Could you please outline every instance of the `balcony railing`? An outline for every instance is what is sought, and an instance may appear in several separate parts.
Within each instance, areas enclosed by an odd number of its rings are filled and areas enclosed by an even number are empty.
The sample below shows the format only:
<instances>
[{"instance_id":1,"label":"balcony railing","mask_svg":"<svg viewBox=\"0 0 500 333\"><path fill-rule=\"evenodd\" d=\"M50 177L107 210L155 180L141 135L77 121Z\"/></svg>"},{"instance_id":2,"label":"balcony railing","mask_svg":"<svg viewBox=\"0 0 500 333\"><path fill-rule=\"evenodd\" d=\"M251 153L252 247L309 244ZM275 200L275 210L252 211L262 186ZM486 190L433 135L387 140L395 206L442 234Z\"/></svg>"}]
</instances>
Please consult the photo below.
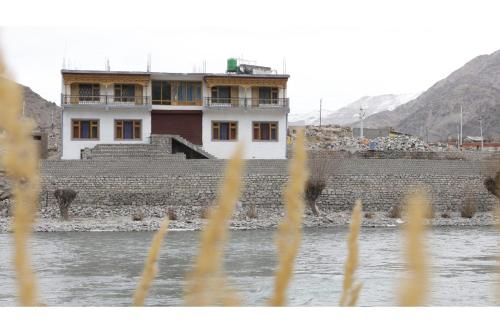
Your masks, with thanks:
<instances>
[{"instance_id":1,"label":"balcony railing","mask_svg":"<svg viewBox=\"0 0 500 333\"><path fill-rule=\"evenodd\" d=\"M202 106L202 99L196 98L191 98L193 99L186 98L182 99L176 98L178 99L153 99L152 102L153 105L161 105L182 106Z\"/></svg>"},{"instance_id":2,"label":"balcony railing","mask_svg":"<svg viewBox=\"0 0 500 333\"><path fill-rule=\"evenodd\" d=\"M269 99L261 98L224 98L207 97L205 100L205 107L224 108L281 108L289 106L289 98L273 98Z\"/></svg>"},{"instance_id":3,"label":"balcony railing","mask_svg":"<svg viewBox=\"0 0 500 333\"><path fill-rule=\"evenodd\" d=\"M103 95L88 96L72 95L62 95L62 105L104 105L127 106L147 105L151 104L150 96L125 96Z\"/></svg>"}]
</instances>

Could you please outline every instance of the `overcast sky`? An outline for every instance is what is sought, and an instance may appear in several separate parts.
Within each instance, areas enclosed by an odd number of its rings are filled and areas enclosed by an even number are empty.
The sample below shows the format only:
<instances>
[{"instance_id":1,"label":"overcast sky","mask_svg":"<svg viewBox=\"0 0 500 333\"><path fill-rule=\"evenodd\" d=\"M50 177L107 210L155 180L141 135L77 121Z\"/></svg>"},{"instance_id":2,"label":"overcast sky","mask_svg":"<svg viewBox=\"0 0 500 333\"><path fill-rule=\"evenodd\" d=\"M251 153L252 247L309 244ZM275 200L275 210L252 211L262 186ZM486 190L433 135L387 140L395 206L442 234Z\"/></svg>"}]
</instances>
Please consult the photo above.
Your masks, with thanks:
<instances>
[{"instance_id":1,"label":"overcast sky","mask_svg":"<svg viewBox=\"0 0 500 333\"><path fill-rule=\"evenodd\" d=\"M248 2L226 1L179 1L176 5L169 1L156 3L145 0L128 2L123 0L118 7L111 2L90 0L80 3L86 6L70 7L67 1L39 1L28 4L23 0L18 0L0 13L3 28L0 39L5 58L17 81L29 86L43 97L60 104L60 71L64 56L71 68L86 69L104 69L105 58L109 57L112 70L146 70L147 53L152 53L152 71L189 72L207 62L207 72L224 72L228 57L242 57L272 67L280 72L285 57L287 72L290 76L288 95L291 100L292 114L317 111L320 97L326 110L334 110L366 95L414 93L423 91L476 56L500 50L500 7L497 1L413 1L373 0L277 2L256 0Z\"/></svg>"}]
</instances>

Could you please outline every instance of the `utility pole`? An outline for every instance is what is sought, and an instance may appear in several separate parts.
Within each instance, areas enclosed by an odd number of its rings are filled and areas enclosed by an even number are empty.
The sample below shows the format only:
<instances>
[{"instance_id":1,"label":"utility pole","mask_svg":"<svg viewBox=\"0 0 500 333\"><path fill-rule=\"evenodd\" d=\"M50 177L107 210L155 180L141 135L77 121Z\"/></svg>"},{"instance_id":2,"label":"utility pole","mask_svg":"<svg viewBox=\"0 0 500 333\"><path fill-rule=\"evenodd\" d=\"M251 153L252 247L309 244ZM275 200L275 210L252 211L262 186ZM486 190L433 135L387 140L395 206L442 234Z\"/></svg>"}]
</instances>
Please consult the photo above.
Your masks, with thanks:
<instances>
[{"instance_id":1,"label":"utility pole","mask_svg":"<svg viewBox=\"0 0 500 333\"><path fill-rule=\"evenodd\" d=\"M457 149L460 149L460 136L459 125L457 125Z\"/></svg>"},{"instance_id":2,"label":"utility pole","mask_svg":"<svg viewBox=\"0 0 500 333\"><path fill-rule=\"evenodd\" d=\"M361 105L359 114L360 120L360 137L363 138L364 136L364 132L363 121L366 114L365 111Z\"/></svg>"},{"instance_id":3,"label":"utility pole","mask_svg":"<svg viewBox=\"0 0 500 333\"><path fill-rule=\"evenodd\" d=\"M425 128L426 132L426 143L429 144L428 128L428 127Z\"/></svg>"},{"instance_id":4,"label":"utility pole","mask_svg":"<svg viewBox=\"0 0 500 333\"><path fill-rule=\"evenodd\" d=\"M463 143L463 113L462 104L460 107L460 145L464 144Z\"/></svg>"},{"instance_id":5,"label":"utility pole","mask_svg":"<svg viewBox=\"0 0 500 333\"><path fill-rule=\"evenodd\" d=\"M321 129L322 123L322 99L320 99L320 107L319 112L320 116L319 119L319 125Z\"/></svg>"},{"instance_id":6,"label":"utility pole","mask_svg":"<svg viewBox=\"0 0 500 333\"><path fill-rule=\"evenodd\" d=\"M480 123L480 128L481 144L481 151L483 151L484 145L483 133L482 126L482 118L481 115L479 119Z\"/></svg>"}]
</instances>

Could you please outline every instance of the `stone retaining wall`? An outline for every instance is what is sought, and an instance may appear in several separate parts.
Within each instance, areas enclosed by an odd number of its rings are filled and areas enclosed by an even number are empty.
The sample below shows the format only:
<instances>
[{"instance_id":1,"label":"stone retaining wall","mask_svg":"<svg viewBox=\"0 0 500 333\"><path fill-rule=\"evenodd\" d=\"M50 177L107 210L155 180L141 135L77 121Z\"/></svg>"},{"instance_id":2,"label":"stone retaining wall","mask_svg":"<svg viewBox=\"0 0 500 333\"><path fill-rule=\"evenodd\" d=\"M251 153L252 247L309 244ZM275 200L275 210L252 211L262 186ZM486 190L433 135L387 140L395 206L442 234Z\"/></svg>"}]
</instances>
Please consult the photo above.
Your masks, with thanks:
<instances>
[{"instance_id":1,"label":"stone retaining wall","mask_svg":"<svg viewBox=\"0 0 500 333\"><path fill-rule=\"evenodd\" d=\"M97 161L88 160L84 161L43 161L41 165L42 181L41 206L55 205L52 193L57 188L68 187L79 192L74 205L97 206L120 205L207 206L215 198L225 164L224 160L171 160ZM329 210L350 210L357 197L362 199L366 210L383 211L400 201L403 194L416 185L423 185L431 194L437 210L458 210L466 193L471 193L477 201L478 209L482 211L490 210L496 199L486 191L483 184L485 170L491 167L480 161L451 160L367 159L330 159L327 167L328 179L326 188L319 200L319 206ZM287 180L287 160L249 160L245 172L245 189L241 199L243 205L253 204L259 207L277 208L282 206L281 192Z\"/></svg>"}]
</instances>

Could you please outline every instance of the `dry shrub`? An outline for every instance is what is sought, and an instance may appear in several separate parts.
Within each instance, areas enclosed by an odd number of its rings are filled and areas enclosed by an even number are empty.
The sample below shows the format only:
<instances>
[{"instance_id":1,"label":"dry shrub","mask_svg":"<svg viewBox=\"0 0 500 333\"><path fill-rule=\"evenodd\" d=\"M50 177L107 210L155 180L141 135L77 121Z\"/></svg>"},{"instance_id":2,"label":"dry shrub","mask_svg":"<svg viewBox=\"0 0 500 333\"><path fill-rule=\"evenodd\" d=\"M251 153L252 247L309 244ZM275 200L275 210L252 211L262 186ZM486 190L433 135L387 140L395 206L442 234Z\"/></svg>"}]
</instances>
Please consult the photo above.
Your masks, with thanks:
<instances>
[{"instance_id":1,"label":"dry shrub","mask_svg":"<svg viewBox=\"0 0 500 333\"><path fill-rule=\"evenodd\" d=\"M277 243L278 247L278 265L275 275L274 292L269 302L270 306L284 306L286 302L286 292L293 272L294 262L300 245L301 237L301 227L304 210L303 196L308 175L307 164L307 156L304 145L304 132L300 131L297 136L294 147L292 160L289 169L290 178L284 191L285 212L285 217L281 222L278 227Z\"/></svg>"},{"instance_id":2,"label":"dry shrub","mask_svg":"<svg viewBox=\"0 0 500 333\"><path fill-rule=\"evenodd\" d=\"M20 305L25 306L33 306L38 305L36 281L31 264L28 240L34 223L37 210L40 185L38 165L39 166L37 147L31 136L34 125L33 121L26 119L22 117L22 96L19 85L9 79L0 54L0 132L4 132L0 140L0 147L3 151L1 163L10 182L12 196L14 200L13 211L13 227L15 250L14 262Z\"/></svg>"},{"instance_id":3,"label":"dry shrub","mask_svg":"<svg viewBox=\"0 0 500 333\"><path fill-rule=\"evenodd\" d=\"M178 218L176 213L174 209L170 207L170 208L167 209L167 216L170 221L174 221Z\"/></svg>"},{"instance_id":4,"label":"dry shrub","mask_svg":"<svg viewBox=\"0 0 500 333\"><path fill-rule=\"evenodd\" d=\"M358 240L361 224L362 205L360 200L357 200L353 209L352 216L352 220L350 226L350 230L348 238L348 255L345 264L345 269L343 285L343 289L340 301L340 306L355 306L362 286L362 283L355 283L354 280L355 272L358 266Z\"/></svg>"},{"instance_id":5,"label":"dry shrub","mask_svg":"<svg viewBox=\"0 0 500 333\"><path fill-rule=\"evenodd\" d=\"M241 174L242 174L244 162L243 157L243 149L240 145L231 159L228 163L225 172L223 183L218 192L218 200L216 206L209 211L208 221L201 234L201 241L196 260L192 270L188 275L185 293L185 304L192 306L227 305L238 305L239 301L234 292L227 287L223 272L223 263L224 247L226 240L229 220L233 214L236 203L241 193L242 181Z\"/></svg>"},{"instance_id":6,"label":"dry shrub","mask_svg":"<svg viewBox=\"0 0 500 333\"><path fill-rule=\"evenodd\" d=\"M251 219L256 219L258 217L257 210L255 205L250 205L246 213L246 216Z\"/></svg>"},{"instance_id":7,"label":"dry shrub","mask_svg":"<svg viewBox=\"0 0 500 333\"><path fill-rule=\"evenodd\" d=\"M159 229L154 235L149 253L145 263L142 275L138 286L134 294L133 299L133 306L143 306L145 299L148 294L151 285L158 271L157 263L161 247L165 236L168 230L169 220L165 219L161 224Z\"/></svg>"},{"instance_id":8,"label":"dry shrub","mask_svg":"<svg viewBox=\"0 0 500 333\"><path fill-rule=\"evenodd\" d=\"M441 218L447 218L447 219L451 218L451 216L449 212L444 212L440 214Z\"/></svg>"},{"instance_id":9,"label":"dry shrub","mask_svg":"<svg viewBox=\"0 0 500 333\"><path fill-rule=\"evenodd\" d=\"M428 286L428 278L427 267L424 243L425 221L430 205L427 196L423 190L419 190L408 197L406 212L405 216L407 220L405 227L406 243L406 253L407 277L402 283L401 287L399 304L402 306L421 306L425 304L426 295Z\"/></svg>"},{"instance_id":10,"label":"dry shrub","mask_svg":"<svg viewBox=\"0 0 500 333\"><path fill-rule=\"evenodd\" d=\"M372 212L366 212L364 215L365 218L370 219L374 218L375 214Z\"/></svg>"},{"instance_id":11,"label":"dry shrub","mask_svg":"<svg viewBox=\"0 0 500 333\"><path fill-rule=\"evenodd\" d=\"M318 216L320 212L317 206L317 200L325 188L326 186L328 161L327 156L318 153L310 157L309 162L309 166L310 174L305 187L305 198L309 207L314 215Z\"/></svg>"},{"instance_id":12,"label":"dry shrub","mask_svg":"<svg viewBox=\"0 0 500 333\"><path fill-rule=\"evenodd\" d=\"M144 212L140 211L136 212L135 211L132 215L132 220L135 221L140 221L144 220L145 215Z\"/></svg>"},{"instance_id":13,"label":"dry shrub","mask_svg":"<svg viewBox=\"0 0 500 333\"><path fill-rule=\"evenodd\" d=\"M402 211L401 204L399 203L397 204L396 204L390 208L387 214L387 217L392 218L401 218L402 216Z\"/></svg>"},{"instance_id":14,"label":"dry shrub","mask_svg":"<svg viewBox=\"0 0 500 333\"><path fill-rule=\"evenodd\" d=\"M207 219L209 218L210 208L211 207L202 207L200 213L200 218L203 219Z\"/></svg>"},{"instance_id":15,"label":"dry shrub","mask_svg":"<svg viewBox=\"0 0 500 333\"><path fill-rule=\"evenodd\" d=\"M68 220L69 218L69 208L71 204L77 196L77 192L71 189L56 189L54 192L54 197L56 198L62 219L64 220Z\"/></svg>"},{"instance_id":16,"label":"dry shrub","mask_svg":"<svg viewBox=\"0 0 500 333\"><path fill-rule=\"evenodd\" d=\"M472 218L476 212L476 202L474 197L470 194L467 194L462 203L460 213L461 211L461 216L464 218Z\"/></svg>"}]
</instances>

